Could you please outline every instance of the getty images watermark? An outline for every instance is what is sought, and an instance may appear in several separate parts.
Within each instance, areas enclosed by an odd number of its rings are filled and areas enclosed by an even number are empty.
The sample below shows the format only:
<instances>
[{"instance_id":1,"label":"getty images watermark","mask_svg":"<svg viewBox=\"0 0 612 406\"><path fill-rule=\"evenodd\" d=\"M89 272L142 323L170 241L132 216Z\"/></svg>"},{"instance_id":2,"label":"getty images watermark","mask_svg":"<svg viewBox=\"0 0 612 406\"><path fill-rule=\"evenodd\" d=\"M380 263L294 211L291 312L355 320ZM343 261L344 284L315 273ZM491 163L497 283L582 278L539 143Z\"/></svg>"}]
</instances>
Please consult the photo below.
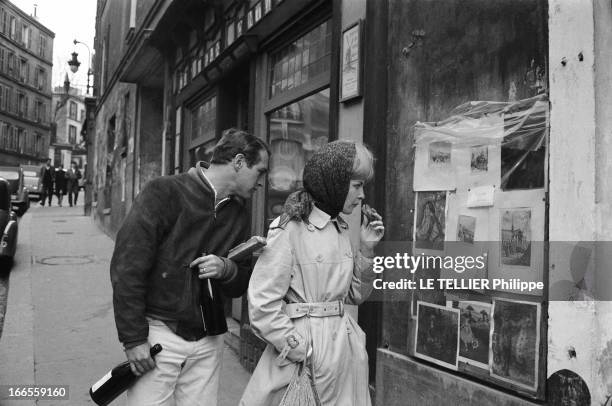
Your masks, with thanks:
<instances>
[{"instance_id":1,"label":"getty images watermark","mask_svg":"<svg viewBox=\"0 0 612 406\"><path fill-rule=\"evenodd\" d=\"M461 275L464 277L429 277L413 278L416 271L439 270L454 271L458 276L467 271L473 271L477 274L486 271L488 261L487 254L476 256L441 256L421 254L417 255L410 255L406 253L396 253L395 255L374 257L373 271L381 276L383 272L390 270L408 272L412 278L401 278L398 280L388 281L378 278L373 281L373 287L377 290L437 290L441 289L450 290L509 290L527 292L541 291L544 287L544 282L524 281L519 278L486 278L474 276Z\"/></svg>"}]
</instances>

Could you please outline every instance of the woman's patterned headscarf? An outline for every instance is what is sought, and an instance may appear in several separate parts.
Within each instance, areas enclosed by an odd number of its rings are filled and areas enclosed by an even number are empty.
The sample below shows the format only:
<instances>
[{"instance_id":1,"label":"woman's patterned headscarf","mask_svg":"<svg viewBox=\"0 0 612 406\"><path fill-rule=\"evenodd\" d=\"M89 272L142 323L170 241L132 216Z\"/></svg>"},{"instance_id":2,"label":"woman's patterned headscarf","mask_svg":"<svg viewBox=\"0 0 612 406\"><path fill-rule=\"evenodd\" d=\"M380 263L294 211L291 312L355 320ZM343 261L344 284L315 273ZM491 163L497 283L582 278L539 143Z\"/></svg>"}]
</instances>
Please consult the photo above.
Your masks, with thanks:
<instances>
[{"instance_id":1,"label":"woman's patterned headscarf","mask_svg":"<svg viewBox=\"0 0 612 406\"><path fill-rule=\"evenodd\" d=\"M348 193L349 185L351 179L356 152L355 143L343 141L335 141L325 145L310 158L305 166L303 174L303 188L289 195L284 205L279 226L282 227L292 220L308 222L308 217L311 213L313 204L334 219L342 210Z\"/></svg>"}]
</instances>

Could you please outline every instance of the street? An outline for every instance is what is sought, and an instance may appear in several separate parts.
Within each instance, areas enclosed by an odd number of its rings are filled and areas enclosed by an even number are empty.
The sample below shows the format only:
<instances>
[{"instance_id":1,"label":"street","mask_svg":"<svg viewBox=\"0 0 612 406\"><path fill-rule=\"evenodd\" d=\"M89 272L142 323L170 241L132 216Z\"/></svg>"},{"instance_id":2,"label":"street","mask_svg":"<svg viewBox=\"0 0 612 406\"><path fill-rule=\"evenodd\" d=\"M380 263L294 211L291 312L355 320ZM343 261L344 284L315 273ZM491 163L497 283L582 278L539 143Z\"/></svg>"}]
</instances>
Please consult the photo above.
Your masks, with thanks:
<instances>
[{"instance_id":1,"label":"street","mask_svg":"<svg viewBox=\"0 0 612 406\"><path fill-rule=\"evenodd\" d=\"M125 359L114 325L109 267L114 241L96 227L91 218L83 216L83 207L41 207L33 203L31 208L21 219L19 225L19 243L14 265L9 280L4 327L0 329L0 392L6 394L8 388L3 385L20 386L29 385L68 386L69 400L10 400L0 394L0 406L51 405L77 405L94 404L89 397L88 388L110 369ZM226 345L221 383L219 406L236 405L250 376L239 363L238 355ZM0 280L0 322L5 285ZM125 394L112 404L125 404Z\"/></svg>"}]
</instances>

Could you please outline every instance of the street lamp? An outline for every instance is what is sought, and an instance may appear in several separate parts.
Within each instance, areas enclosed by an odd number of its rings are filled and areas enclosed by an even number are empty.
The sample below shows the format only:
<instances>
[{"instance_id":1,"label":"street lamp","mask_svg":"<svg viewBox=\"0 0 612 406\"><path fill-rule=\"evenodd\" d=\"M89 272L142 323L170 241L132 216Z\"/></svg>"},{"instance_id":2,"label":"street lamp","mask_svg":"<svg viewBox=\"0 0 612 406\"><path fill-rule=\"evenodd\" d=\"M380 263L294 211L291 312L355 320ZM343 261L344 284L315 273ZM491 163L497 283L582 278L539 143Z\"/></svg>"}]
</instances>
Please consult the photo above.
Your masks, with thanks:
<instances>
[{"instance_id":1,"label":"street lamp","mask_svg":"<svg viewBox=\"0 0 612 406\"><path fill-rule=\"evenodd\" d=\"M81 44L86 47L88 51L89 61L89 65L87 73L87 95L89 95L89 91L90 87L93 91L93 85L90 86L90 76L94 74L91 68L91 51L88 45L75 39L73 41L74 45ZM72 73L76 73L78 70L81 63L77 60L78 54L77 52L72 52L72 57L68 62L68 64Z\"/></svg>"}]
</instances>

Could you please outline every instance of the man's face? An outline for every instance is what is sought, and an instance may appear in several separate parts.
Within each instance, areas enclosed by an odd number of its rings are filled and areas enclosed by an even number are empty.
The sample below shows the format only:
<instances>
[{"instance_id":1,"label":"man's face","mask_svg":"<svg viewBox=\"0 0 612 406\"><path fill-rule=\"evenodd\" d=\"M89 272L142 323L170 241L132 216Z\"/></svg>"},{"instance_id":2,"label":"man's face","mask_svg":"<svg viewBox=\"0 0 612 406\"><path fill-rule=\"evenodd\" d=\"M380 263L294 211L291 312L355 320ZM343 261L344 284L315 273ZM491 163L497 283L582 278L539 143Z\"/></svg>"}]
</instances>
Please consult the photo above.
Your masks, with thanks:
<instances>
[{"instance_id":1,"label":"man's face","mask_svg":"<svg viewBox=\"0 0 612 406\"><path fill-rule=\"evenodd\" d=\"M257 188L264 186L265 179L268 169L269 158L267 153L264 149L259 152L260 158L258 162L250 167L248 167L247 163L242 154L236 156L234 164L237 169L236 176L236 187L235 194L246 199L250 198Z\"/></svg>"}]
</instances>

